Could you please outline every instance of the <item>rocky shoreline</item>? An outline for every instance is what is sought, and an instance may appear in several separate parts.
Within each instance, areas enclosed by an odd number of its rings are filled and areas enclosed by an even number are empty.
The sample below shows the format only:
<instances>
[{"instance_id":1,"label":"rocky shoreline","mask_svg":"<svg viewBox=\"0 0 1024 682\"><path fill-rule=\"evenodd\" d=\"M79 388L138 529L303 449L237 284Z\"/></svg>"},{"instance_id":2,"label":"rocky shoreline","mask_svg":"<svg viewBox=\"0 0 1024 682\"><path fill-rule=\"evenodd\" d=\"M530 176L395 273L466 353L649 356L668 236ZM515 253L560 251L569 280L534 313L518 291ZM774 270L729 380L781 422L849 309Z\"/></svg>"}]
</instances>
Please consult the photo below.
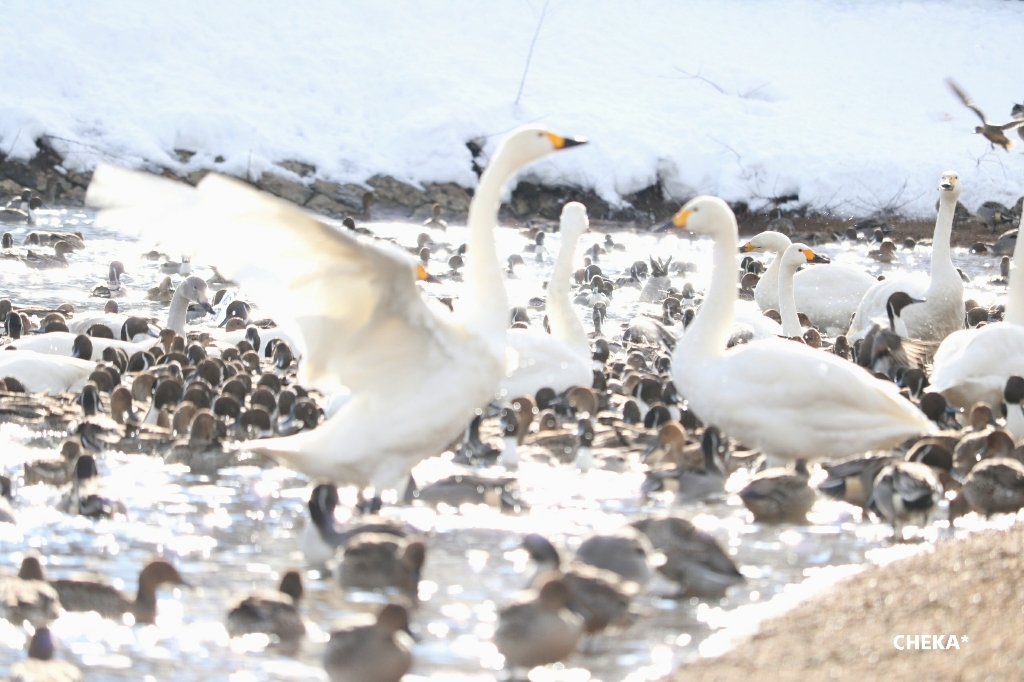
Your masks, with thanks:
<instances>
[{"instance_id":1,"label":"rocky shoreline","mask_svg":"<svg viewBox=\"0 0 1024 682\"><path fill-rule=\"evenodd\" d=\"M336 183L317 177L317 167L297 160L278 161L277 170L244 180L272 194L333 219L351 215L364 220L375 219L421 220L429 216L433 204L440 204L447 219L465 220L473 191L452 183L427 184L420 188L388 176L373 176L364 185ZM627 197L625 207L613 207L591 191L568 187L550 187L521 181L500 213L504 223L516 226L527 221L556 224L563 203L577 200L586 206L593 225L602 230L646 228L670 217L685 202L667 197L659 183ZM812 211L800 205L798 196L773 197L771 210L752 211L745 201L732 204L743 234L754 234L769 228L789 231L800 238L830 239L834 232L843 233L855 227L864 234L864 226L884 223L893 230L886 235L895 240L931 238L934 221L906 218L899 215L846 217ZM27 188L41 195L46 206L82 206L92 173L67 170L61 155L45 136L35 142L39 152L29 161L5 158L0 151L0 201L4 202ZM958 207L952 245L966 247L993 242L1001 232L1019 223L1024 197L1019 198L1014 207L1005 207L1006 222L994 221L986 215L974 215L960 203ZM159 174L195 185L210 171L205 168L180 175L167 167ZM174 150L181 162L187 164L195 152Z\"/></svg>"},{"instance_id":2,"label":"rocky shoreline","mask_svg":"<svg viewBox=\"0 0 1024 682\"><path fill-rule=\"evenodd\" d=\"M782 682L831 679L844 680L891 680L924 679L962 682L1024 679L1024 641L1019 626L1024 616L1024 587L1019 580L1024 570L1024 524L1018 522L1008 529L979 531L961 539L942 539L931 550L881 566L873 566L837 584L785 614L762 624L757 634L720 657L702 659L682 667L673 678L679 682L722 682L762 677ZM956 646L948 646L953 635L959 638ZM919 634L919 640L906 639Z\"/></svg>"}]
</instances>

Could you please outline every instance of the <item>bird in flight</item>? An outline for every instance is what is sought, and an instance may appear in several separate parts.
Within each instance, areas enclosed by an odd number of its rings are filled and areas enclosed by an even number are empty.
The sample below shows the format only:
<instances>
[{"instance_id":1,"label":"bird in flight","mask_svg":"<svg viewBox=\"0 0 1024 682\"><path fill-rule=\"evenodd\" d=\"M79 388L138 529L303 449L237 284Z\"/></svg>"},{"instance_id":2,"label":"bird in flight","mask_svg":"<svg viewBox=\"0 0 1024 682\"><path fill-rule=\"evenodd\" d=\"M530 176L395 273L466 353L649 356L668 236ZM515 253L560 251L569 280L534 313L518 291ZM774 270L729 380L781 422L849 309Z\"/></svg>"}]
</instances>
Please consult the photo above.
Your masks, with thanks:
<instances>
[{"instance_id":1,"label":"bird in flight","mask_svg":"<svg viewBox=\"0 0 1024 682\"><path fill-rule=\"evenodd\" d=\"M998 146L1006 150L1012 149L1013 141L1006 137L1005 133L1020 128L1024 125L1024 118L1015 119L1008 123L1000 125L990 123L984 114L964 91L951 79L947 79L946 83L966 107L970 108L982 121L982 125L975 127L975 133L982 134L994 146Z\"/></svg>"}]
</instances>

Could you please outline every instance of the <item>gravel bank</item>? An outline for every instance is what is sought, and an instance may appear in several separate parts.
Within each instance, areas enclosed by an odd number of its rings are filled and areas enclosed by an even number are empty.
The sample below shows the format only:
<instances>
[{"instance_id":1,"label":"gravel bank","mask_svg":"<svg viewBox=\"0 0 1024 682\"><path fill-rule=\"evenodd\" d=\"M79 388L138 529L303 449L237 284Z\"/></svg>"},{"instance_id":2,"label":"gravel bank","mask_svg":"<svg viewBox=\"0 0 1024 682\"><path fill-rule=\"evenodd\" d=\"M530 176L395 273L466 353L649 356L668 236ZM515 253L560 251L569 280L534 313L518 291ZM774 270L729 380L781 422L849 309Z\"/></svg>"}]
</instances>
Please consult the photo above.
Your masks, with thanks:
<instances>
[{"instance_id":1,"label":"gravel bank","mask_svg":"<svg viewBox=\"0 0 1024 682\"><path fill-rule=\"evenodd\" d=\"M1024 680L1024 585L1024 524L1018 523L1009 529L979 532L961 540L949 539L938 542L933 551L863 571L776 619L766 622L755 636L720 658L702 659L680 669L673 679L683 682L703 682L757 679L808 682L812 680L955 680L959 682ZM943 647L954 634L961 638L959 649L923 650L924 635L941 635ZM897 649L893 639L898 635L922 635L920 649Z\"/></svg>"}]
</instances>

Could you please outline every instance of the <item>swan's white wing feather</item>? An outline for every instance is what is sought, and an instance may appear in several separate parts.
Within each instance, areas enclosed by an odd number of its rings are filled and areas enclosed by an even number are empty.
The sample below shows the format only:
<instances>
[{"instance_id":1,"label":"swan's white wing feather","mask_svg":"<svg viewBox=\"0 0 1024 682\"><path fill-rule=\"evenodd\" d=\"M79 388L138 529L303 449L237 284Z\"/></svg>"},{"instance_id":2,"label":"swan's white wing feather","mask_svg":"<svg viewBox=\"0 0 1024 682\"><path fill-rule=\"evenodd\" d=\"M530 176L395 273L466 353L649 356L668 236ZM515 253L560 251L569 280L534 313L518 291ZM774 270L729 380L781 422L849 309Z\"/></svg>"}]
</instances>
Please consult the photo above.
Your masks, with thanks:
<instances>
[{"instance_id":1,"label":"swan's white wing feather","mask_svg":"<svg viewBox=\"0 0 1024 682\"><path fill-rule=\"evenodd\" d=\"M688 397L698 416L706 423L717 425L746 444L777 456L815 458L837 457L894 445L913 435L935 428L920 411L900 397L894 385L875 379L861 369L832 355L790 341L768 340L737 347L700 370L707 375L698 382L708 391L713 390L716 396L709 404L707 416L701 414L700 390ZM735 409L736 405L749 404L751 393L759 396L759 401L748 409Z\"/></svg>"},{"instance_id":2,"label":"swan's white wing feather","mask_svg":"<svg viewBox=\"0 0 1024 682\"><path fill-rule=\"evenodd\" d=\"M955 332L944 339L935 356L930 389L941 393L956 406L968 409L977 401L984 401L995 407L1002 401L1002 393L1007 379L1011 376L1024 376L1024 327L1008 323L994 323L978 329L962 330Z\"/></svg>"},{"instance_id":3,"label":"swan's white wing feather","mask_svg":"<svg viewBox=\"0 0 1024 682\"><path fill-rule=\"evenodd\" d=\"M0 352L0 377L13 377L19 380L29 393L44 392L53 394L65 391L80 391L95 368L94 362L56 355L46 355L26 350Z\"/></svg>"},{"instance_id":4,"label":"swan's white wing feather","mask_svg":"<svg viewBox=\"0 0 1024 682\"><path fill-rule=\"evenodd\" d=\"M378 386L385 391L389 382L416 381L419 370L437 366L438 355L446 357L453 351L452 335L458 333L448 316L427 305L416 286L413 265L408 256L392 246L364 242L283 201L231 179L211 173L193 190L175 185L165 197L150 177L140 181L133 172L98 168L90 188L90 201L105 200L120 210L111 217L123 222L126 203L115 185L123 184L124 192L140 191L142 199L162 205L165 217L177 219L174 229L191 243L195 252L217 267L223 275L241 285L278 320L291 319L300 332L303 347L302 380L327 391L346 386L355 392Z\"/></svg>"},{"instance_id":5,"label":"swan's white wing feather","mask_svg":"<svg viewBox=\"0 0 1024 682\"><path fill-rule=\"evenodd\" d=\"M540 388L548 387L560 393L573 386L592 386L593 375L589 356L581 354L568 344L550 335L522 329L510 329L507 333L506 340L509 348L514 350L518 361L511 369L502 383L505 398L514 398L525 395L532 398Z\"/></svg>"},{"instance_id":6,"label":"swan's white wing feather","mask_svg":"<svg viewBox=\"0 0 1024 682\"><path fill-rule=\"evenodd\" d=\"M929 284L928 280L897 278L888 278L874 284L865 294L858 307L853 321L847 335L851 342L862 337L875 319L887 319L886 306L890 295L898 291L903 291L915 298L921 298L927 290Z\"/></svg>"},{"instance_id":7,"label":"swan's white wing feather","mask_svg":"<svg viewBox=\"0 0 1024 682\"><path fill-rule=\"evenodd\" d=\"M850 318L867 292L877 281L867 273L844 264L830 264L807 267L797 272L794 278L794 288L797 310L805 313L814 325L825 328L840 327L845 328L849 326Z\"/></svg>"}]
</instances>

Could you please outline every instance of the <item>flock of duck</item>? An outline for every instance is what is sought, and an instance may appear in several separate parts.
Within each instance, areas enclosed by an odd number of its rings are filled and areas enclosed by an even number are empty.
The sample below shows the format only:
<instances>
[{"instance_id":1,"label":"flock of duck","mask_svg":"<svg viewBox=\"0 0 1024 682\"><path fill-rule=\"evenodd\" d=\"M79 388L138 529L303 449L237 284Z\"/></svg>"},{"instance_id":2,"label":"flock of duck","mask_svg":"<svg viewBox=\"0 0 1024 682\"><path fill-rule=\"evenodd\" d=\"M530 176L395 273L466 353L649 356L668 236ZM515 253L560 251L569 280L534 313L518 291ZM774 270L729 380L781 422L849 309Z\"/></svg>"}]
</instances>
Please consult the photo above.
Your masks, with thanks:
<instances>
[{"instance_id":1,"label":"flock of duck","mask_svg":"<svg viewBox=\"0 0 1024 682\"><path fill-rule=\"evenodd\" d=\"M561 241L544 297L530 306L545 311L543 330L531 325L530 310L510 307L505 284L526 259L547 260L544 230L526 229L524 255L500 261L495 240L502 187L524 165L586 142L527 125L503 139L480 179L469 210L467 243L459 249L436 241L447 228L437 209L414 248L397 245L348 220L339 227L232 179L210 174L195 188L110 166L97 168L87 196L102 224L130 229L172 252L188 253L216 267L216 283L192 274L189 259L160 266L170 276L145 294L169 306L165 323L119 312L124 266L115 261L93 295L106 300L103 312L32 306L11 293L1 302L0 409L3 419L67 435L58 453L1 476L0 523L17 523L19 486L59 486L61 513L119 519L125 509L96 466L107 451L151 454L208 475L231 466L279 461L313 481L302 547L310 566L330 566L342 588L386 595L375 622L332 632L322 662L331 681L395 682L410 670L421 573L430 553L429 539L380 512L392 504L442 505L489 504L514 512L525 511L516 472L526 461L607 474L643 473L639 496L705 504L736 493L758 524L804 524L819 495L840 499L892 524L897 541L938 511L947 515L1016 513L1024 502L1024 285L1012 254L1005 302L986 308L964 298L964 280L951 261L950 237L961 183L954 172L942 174L928 280L873 276L771 230L740 244L736 219L728 203L708 195L692 199L657 230L711 238L711 281L703 292L684 280L692 265L649 257L614 275L600 268L602 254L625 249L609 235L578 261L577 245L589 226L585 206L568 202L560 215ZM520 543L536 568L521 598L499 610L492 641L513 673L563 661L601 632L626 628L637 618L636 600L656 573L678 585L677 598L718 599L745 579L727 550L681 513L653 512L581 542L570 561L544 534L525 534ZM26 555L17 576L0 577L0 616L30 633L27 659L11 668L14 680L81 679L74 665L56 658L49 626L65 612L90 611L131 624L154 623L160 586L187 584L173 564L160 558L142 567L134 600L102 582L46 578L46 557ZM283 650L297 650L305 634L302 572L285 572L278 591L246 595L225 616L231 637L262 633ZM31 245L52 246L53 257L22 249L4 234L2 257L56 269L85 244L82 235L34 230ZM611 329L609 298L630 287L652 311ZM459 472L424 486L410 476L417 464L445 453ZM358 515L340 526L338 486L358 488ZM458 297L430 296L430 281L458 284ZM253 319L253 308L228 292L238 286L270 319ZM876 260L886 263L896 246L880 233ZM24 196L20 210L27 224L39 205ZM191 324L223 315L220 328ZM773 254L767 268L750 254ZM580 309L594 322L588 335Z\"/></svg>"}]
</instances>

